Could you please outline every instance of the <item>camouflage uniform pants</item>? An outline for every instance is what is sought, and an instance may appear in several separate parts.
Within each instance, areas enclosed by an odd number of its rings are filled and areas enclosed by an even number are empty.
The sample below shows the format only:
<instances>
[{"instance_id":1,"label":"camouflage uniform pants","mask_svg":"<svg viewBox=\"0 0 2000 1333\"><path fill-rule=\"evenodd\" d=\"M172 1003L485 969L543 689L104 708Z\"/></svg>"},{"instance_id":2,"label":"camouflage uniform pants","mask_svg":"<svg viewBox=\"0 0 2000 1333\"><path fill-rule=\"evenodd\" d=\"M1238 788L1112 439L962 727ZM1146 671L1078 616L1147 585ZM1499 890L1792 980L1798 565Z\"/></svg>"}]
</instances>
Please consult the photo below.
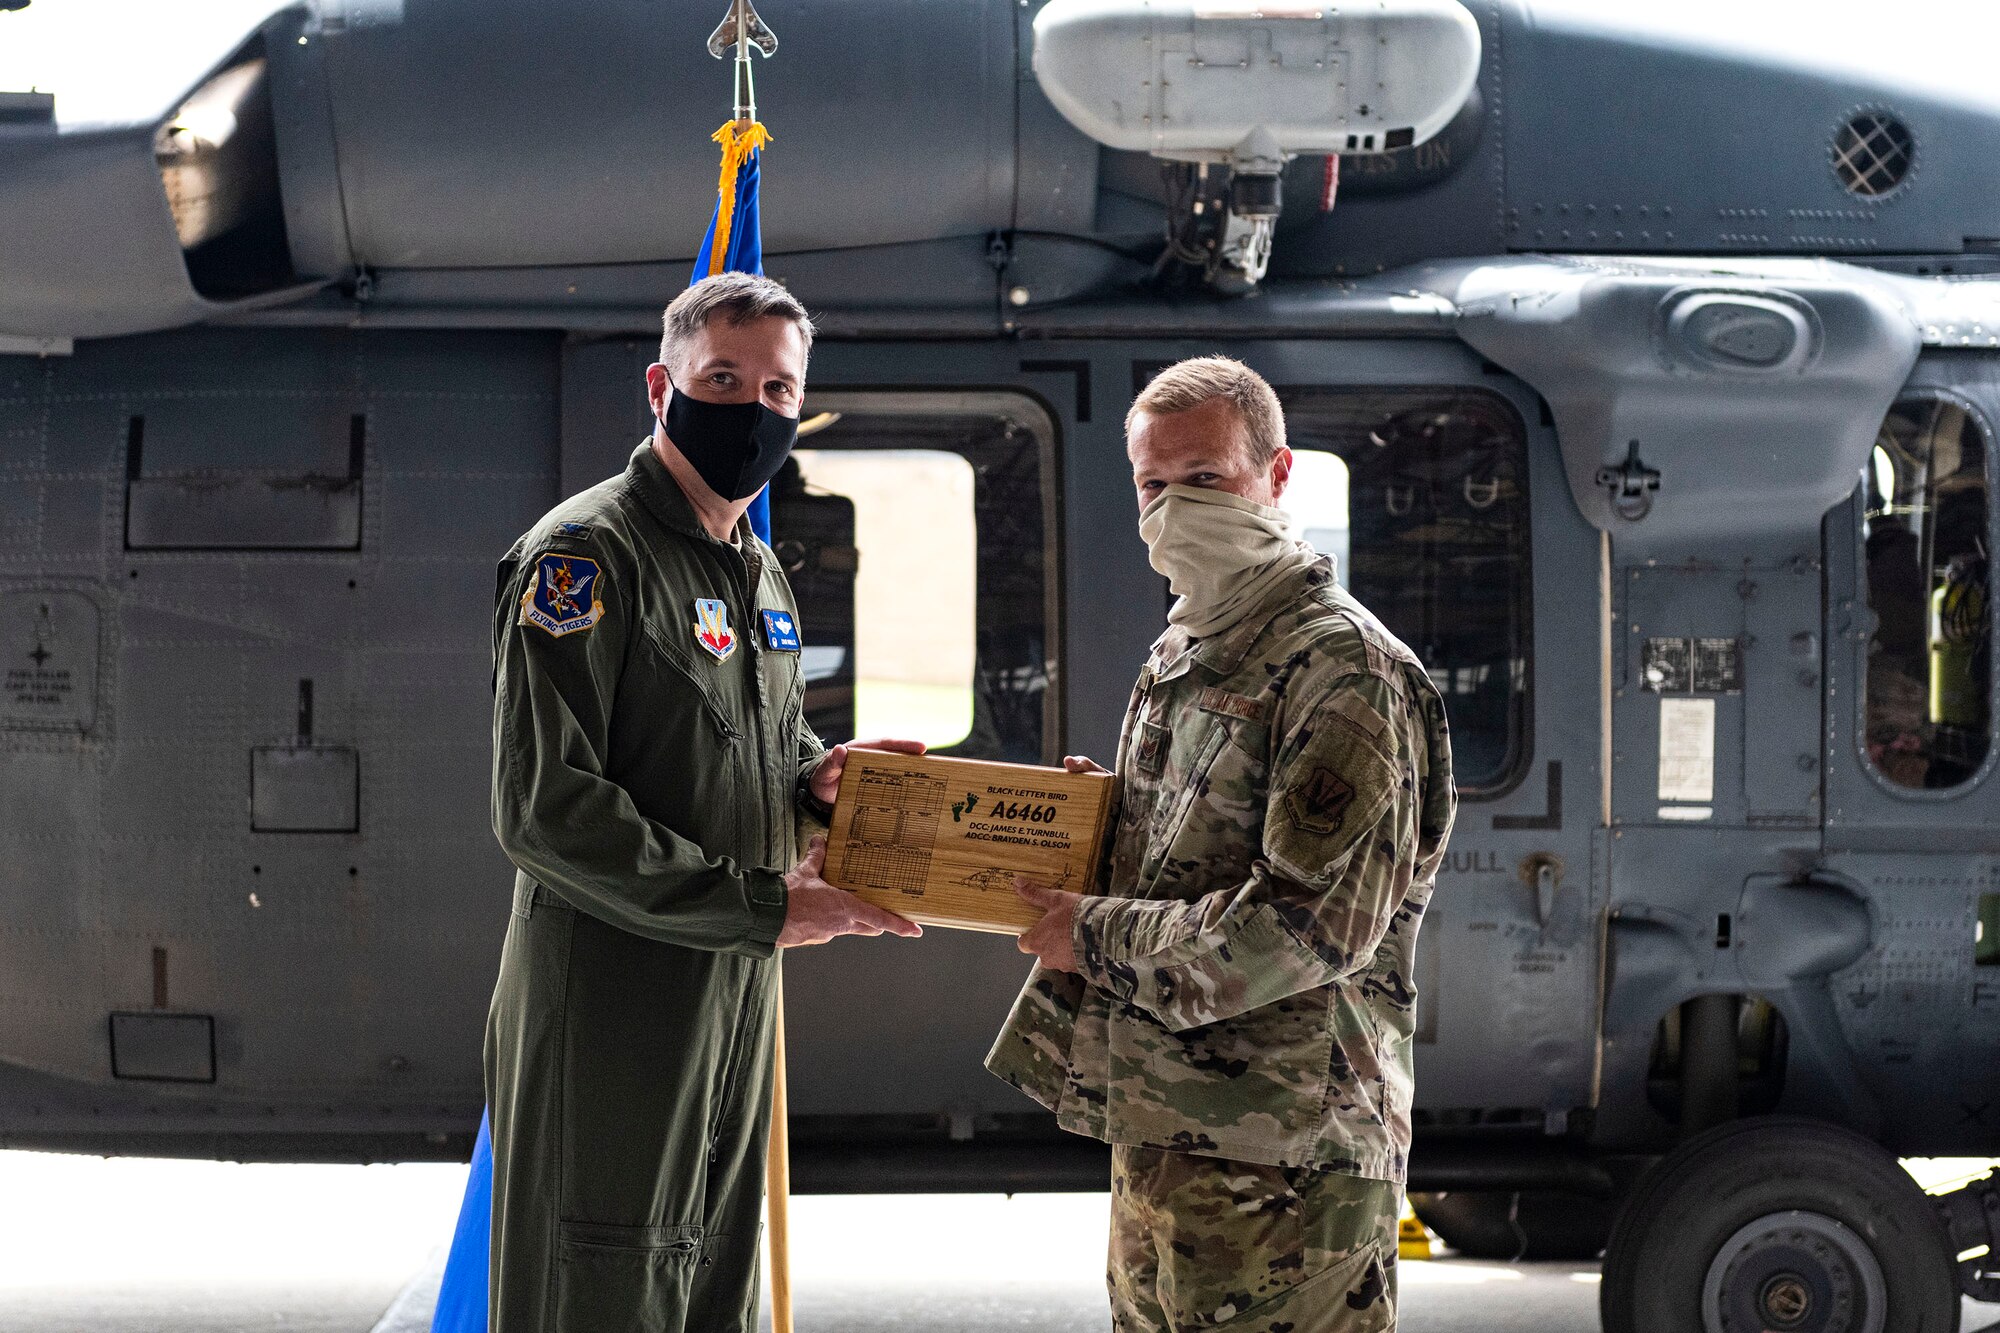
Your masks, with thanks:
<instances>
[{"instance_id":1,"label":"camouflage uniform pants","mask_svg":"<svg viewBox=\"0 0 2000 1333\"><path fill-rule=\"evenodd\" d=\"M1147 1148L1114 1146L1108 1276L1114 1328L1119 1333L1184 1333L1221 1328L1234 1333L1392 1333L1395 1328L1397 1225L1403 1190L1395 1183L1323 1171L1278 1167Z\"/></svg>"}]
</instances>

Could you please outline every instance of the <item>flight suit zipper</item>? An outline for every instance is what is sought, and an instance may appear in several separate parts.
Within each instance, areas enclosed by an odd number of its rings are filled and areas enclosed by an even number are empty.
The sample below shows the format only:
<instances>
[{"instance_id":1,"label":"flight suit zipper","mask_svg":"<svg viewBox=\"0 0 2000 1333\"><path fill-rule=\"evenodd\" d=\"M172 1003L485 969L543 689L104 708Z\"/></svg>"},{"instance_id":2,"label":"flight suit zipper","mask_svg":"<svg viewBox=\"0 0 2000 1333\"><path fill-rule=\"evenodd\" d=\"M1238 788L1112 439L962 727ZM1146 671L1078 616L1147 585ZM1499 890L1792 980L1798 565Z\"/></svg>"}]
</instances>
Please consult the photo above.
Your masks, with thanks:
<instances>
[{"instance_id":1,"label":"flight suit zipper","mask_svg":"<svg viewBox=\"0 0 2000 1333\"><path fill-rule=\"evenodd\" d=\"M761 579L752 581L753 568L761 573L761 561L754 565L746 549L738 553L732 572L737 574L739 592L743 594L744 617L741 632L750 638L746 646L750 655L755 696L751 707L760 819L765 860L773 856L770 779L770 757L766 751L764 649L754 636L758 633L759 601L756 588ZM744 1033L753 1026L742 1021L731 1045L721 1095L711 1127L709 1159L711 1166L718 1161L721 1130L726 1122L743 1055ZM748 1016L744 1006L739 1004L738 1012Z\"/></svg>"},{"instance_id":2,"label":"flight suit zipper","mask_svg":"<svg viewBox=\"0 0 2000 1333\"><path fill-rule=\"evenodd\" d=\"M766 714L768 702L765 674L764 647L758 639L761 573L761 561L754 561L747 549L739 553L740 571L739 587L745 598L745 632L751 657L755 695L752 709L757 767L764 854L767 861L775 858L770 780L771 757L766 748Z\"/></svg>"}]
</instances>

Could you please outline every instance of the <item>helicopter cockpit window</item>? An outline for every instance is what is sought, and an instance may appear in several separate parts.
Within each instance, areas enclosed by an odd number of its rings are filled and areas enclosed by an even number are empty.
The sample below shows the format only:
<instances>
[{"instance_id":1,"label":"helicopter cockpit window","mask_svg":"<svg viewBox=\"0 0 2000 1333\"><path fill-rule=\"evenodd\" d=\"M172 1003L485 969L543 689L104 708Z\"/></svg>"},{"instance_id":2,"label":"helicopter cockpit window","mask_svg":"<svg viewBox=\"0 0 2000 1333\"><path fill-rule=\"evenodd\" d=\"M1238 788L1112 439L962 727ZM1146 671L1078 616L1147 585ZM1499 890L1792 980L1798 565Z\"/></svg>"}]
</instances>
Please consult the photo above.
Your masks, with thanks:
<instances>
[{"instance_id":1,"label":"helicopter cockpit window","mask_svg":"<svg viewBox=\"0 0 2000 1333\"><path fill-rule=\"evenodd\" d=\"M1049 760L1056 733L1048 660L1054 565L1045 548L1052 481L1053 428L1028 400L1004 393L839 393L813 394L802 417L799 447L772 486L772 538L803 611L807 722L829 743L860 735L922 739L937 753L1037 764Z\"/></svg>"},{"instance_id":2,"label":"helicopter cockpit window","mask_svg":"<svg viewBox=\"0 0 2000 1333\"><path fill-rule=\"evenodd\" d=\"M1864 476L1867 594L1875 625L1867 656L1865 745L1871 762L1881 775L1900 786L1923 789L1951 788L1969 780L1984 762L1991 739L1991 622L1989 591L1987 436L1977 418L1956 402L1924 399L1898 403L1884 420Z\"/></svg>"},{"instance_id":3,"label":"helicopter cockpit window","mask_svg":"<svg viewBox=\"0 0 2000 1333\"><path fill-rule=\"evenodd\" d=\"M1455 777L1461 790L1472 795L1509 786L1526 762L1530 643L1529 523L1525 429L1513 408L1495 395L1473 391L1360 393L1296 391L1283 393L1295 468L1284 502L1304 539L1336 558L1341 582L1424 660L1445 698L1452 730Z\"/></svg>"}]
</instances>

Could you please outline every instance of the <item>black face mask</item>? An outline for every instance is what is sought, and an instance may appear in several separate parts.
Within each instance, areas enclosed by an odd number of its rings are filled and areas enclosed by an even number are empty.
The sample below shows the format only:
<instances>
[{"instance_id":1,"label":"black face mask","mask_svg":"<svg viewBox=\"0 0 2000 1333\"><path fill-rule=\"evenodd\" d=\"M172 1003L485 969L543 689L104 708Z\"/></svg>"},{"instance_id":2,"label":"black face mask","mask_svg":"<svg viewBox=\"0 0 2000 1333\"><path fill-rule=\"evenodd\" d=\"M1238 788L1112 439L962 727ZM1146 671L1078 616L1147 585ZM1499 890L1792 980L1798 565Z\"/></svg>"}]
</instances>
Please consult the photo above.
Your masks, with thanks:
<instances>
[{"instance_id":1,"label":"black face mask","mask_svg":"<svg viewBox=\"0 0 2000 1333\"><path fill-rule=\"evenodd\" d=\"M716 494L731 501L752 497L774 477L790 453L796 438L798 420L773 411L760 402L723 404L703 401L682 393L670 382L670 396L663 421L668 437Z\"/></svg>"}]
</instances>

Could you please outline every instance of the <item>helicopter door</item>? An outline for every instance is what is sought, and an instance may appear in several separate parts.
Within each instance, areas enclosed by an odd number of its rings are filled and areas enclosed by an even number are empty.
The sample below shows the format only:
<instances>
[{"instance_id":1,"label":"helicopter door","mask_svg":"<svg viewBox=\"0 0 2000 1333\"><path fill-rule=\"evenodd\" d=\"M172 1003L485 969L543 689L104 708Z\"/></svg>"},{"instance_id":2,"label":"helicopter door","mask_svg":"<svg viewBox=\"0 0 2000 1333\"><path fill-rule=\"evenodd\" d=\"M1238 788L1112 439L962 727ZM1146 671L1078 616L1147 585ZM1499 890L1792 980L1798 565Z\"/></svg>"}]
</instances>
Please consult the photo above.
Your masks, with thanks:
<instances>
[{"instance_id":1,"label":"helicopter door","mask_svg":"<svg viewBox=\"0 0 2000 1333\"><path fill-rule=\"evenodd\" d=\"M1539 424L1536 399L1510 378L1475 371L1465 377L1481 387L1282 391L1295 464L1285 499L1305 539L1336 558L1342 582L1423 660L1447 702L1460 804L1458 820L1417 945L1419 1117L1520 1121L1539 1130L1590 1104L1595 1035L1596 949L1591 841L1598 814L1593 773L1597 750L1597 537L1567 503L1552 431ZM1537 630L1586 649L1533 654ZM1530 526L1532 494L1558 499Z\"/></svg>"}]
</instances>

